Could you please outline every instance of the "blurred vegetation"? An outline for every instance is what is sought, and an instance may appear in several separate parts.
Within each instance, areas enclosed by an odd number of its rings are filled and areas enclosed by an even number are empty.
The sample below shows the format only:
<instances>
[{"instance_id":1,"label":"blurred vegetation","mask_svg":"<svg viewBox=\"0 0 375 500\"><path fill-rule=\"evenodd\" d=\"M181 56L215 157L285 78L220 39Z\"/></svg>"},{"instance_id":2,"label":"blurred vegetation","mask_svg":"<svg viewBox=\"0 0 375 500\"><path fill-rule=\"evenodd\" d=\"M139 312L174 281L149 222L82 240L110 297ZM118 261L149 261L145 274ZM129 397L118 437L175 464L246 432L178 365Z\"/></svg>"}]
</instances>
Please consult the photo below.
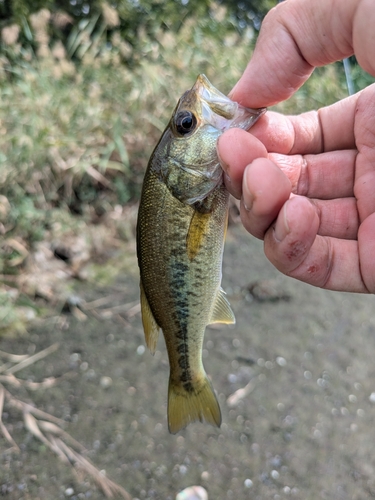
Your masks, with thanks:
<instances>
[{"instance_id":1,"label":"blurred vegetation","mask_svg":"<svg viewBox=\"0 0 375 500\"><path fill-rule=\"evenodd\" d=\"M198 73L205 72L220 87L228 91L247 62L251 37L250 31L242 37L235 33L228 34L221 42L221 49L217 51L217 41L204 35L200 24L191 19L176 34L160 31L154 42L143 30L139 32L139 46L136 51L115 32L110 36L110 46L104 29L101 37L90 37L96 25L106 21L96 17L72 30L65 48L60 41L51 41L47 32L51 19L49 11L44 10L30 17L34 40L38 41L36 52L33 47L24 48L18 42L16 25L3 29L3 56L0 61L1 124L0 129L1 160L0 181L1 191L11 203L6 226L28 241L39 238L42 232L35 229L50 225L51 211L68 210L73 214L99 216L112 208L114 203L123 204L138 198L143 174L149 153L164 127L171 109L179 95L193 83ZM122 61L122 55L130 53L137 64L130 69ZM231 66L230 79L226 69Z\"/></svg>"},{"instance_id":2,"label":"blurred vegetation","mask_svg":"<svg viewBox=\"0 0 375 500\"><path fill-rule=\"evenodd\" d=\"M28 255L39 241L59 237L66 232L82 233L82 224L98 224L122 206L137 201L148 158L162 131L179 96L194 83L197 74L204 73L222 92L228 92L240 76L250 57L256 36L256 21L273 2L227 2L215 3L211 1L163 2L144 0L137 2L121 1L110 4L98 2L87 3L49 0L36 2L18 1L0 3L2 24L0 54L0 214L0 272L7 277L24 273ZM340 63L318 70L297 95L281 106L284 112L297 113L333 102L348 95L343 68ZM374 81L352 61L352 73L356 90ZM7 294L3 301L8 305L18 294ZM128 238L131 231L120 229L117 236ZM130 29L126 23L130 22L135 11L138 17ZM51 9L34 10L47 4Z\"/></svg>"},{"instance_id":3,"label":"blurred vegetation","mask_svg":"<svg viewBox=\"0 0 375 500\"><path fill-rule=\"evenodd\" d=\"M50 11L54 20L49 29L50 36L64 40L69 34L71 29L81 21L87 21L97 16L103 15L110 24L110 28L119 31L123 39L131 42L134 46L138 45L138 29L143 26L149 37L154 38L160 30L178 32L189 18L200 19L201 26L205 29L206 33L217 34L222 34L229 29L243 30L250 26L258 29L262 19L268 10L276 4L278 0L218 0L214 2L210 0L113 0L107 4L101 0L14 0L0 2L0 27L14 23L22 27L27 25L29 16L44 8ZM215 11L224 7L226 12L225 18L218 20L215 15ZM69 22L61 24L62 12ZM25 31L26 39L30 42L30 38Z\"/></svg>"}]
</instances>

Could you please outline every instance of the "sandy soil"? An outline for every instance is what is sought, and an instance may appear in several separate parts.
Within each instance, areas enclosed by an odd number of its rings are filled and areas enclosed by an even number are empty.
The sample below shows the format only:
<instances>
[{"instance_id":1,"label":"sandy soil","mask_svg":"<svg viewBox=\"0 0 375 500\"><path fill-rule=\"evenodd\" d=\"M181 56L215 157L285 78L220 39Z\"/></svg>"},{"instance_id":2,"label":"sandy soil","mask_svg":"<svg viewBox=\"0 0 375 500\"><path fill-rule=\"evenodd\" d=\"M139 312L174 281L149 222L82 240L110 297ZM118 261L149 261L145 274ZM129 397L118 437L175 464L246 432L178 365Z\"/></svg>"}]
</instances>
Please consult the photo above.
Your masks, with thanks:
<instances>
[{"instance_id":1,"label":"sandy soil","mask_svg":"<svg viewBox=\"0 0 375 500\"><path fill-rule=\"evenodd\" d=\"M32 392L24 389L12 393L67 421L66 430L88 448L87 456L112 479L124 487L135 498L173 500L178 492L189 485L198 484L206 488L210 499L258 500L293 498L307 500L365 499L375 497L375 401L375 340L374 297L327 292L296 282L278 274L262 255L262 243L253 239L239 226L231 226L227 240L222 280L237 319L237 325L206 329L204 363L218 393L223 415L223 423L220 429L197 423L175 436L168 435L166 418L168 364L163 339L159 339L158 350L153 358L145 348L139 313L128 311L138 299L138 273L134 254L130 255L128 271L120 274L116 282L105 287L82 283L77 294L87 302L111 295L110 302L95 312L87 313L86 321L80 321L69 313L33 329L27 339L1 341L1 350L18 353L42 349L55 342L61 342L60 350L24 371L20 376L37 381L47 376L60 376L70 371L75 376L62 379L54 388ZM105 498L91 479L62 464L46 447L24 430L21 417L15 410L6 408L2 419L22 449L19 455L6 452L7 443L0 439L0 495L7 499ZM102 310L106 308L108 319L103 319ZM245 394L236 392L246 386Z\"/></svg>"}]
</instances>

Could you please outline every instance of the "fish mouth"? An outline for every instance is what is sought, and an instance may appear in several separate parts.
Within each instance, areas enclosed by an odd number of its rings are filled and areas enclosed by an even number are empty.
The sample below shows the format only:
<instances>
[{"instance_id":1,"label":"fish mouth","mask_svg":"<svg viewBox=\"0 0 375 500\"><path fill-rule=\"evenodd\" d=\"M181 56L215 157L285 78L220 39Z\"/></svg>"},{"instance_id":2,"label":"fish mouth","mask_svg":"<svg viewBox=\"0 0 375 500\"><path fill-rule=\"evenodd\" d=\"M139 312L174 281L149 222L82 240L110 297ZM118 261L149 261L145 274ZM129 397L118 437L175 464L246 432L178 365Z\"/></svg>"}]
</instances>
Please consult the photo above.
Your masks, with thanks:
<instances>
[{"instance_id":1,"label":"fish mouth","mask_svg":"<svg viewBox=\"0 0 375 500\"><path fill-rule=\"evenodd\" d=\"M240 128L248 131L266 111L267 108L261 108L255 109L251 108L247 108L232 100L223 94L213 86L205 75L201 74L197 79L192 90L196 92L200 97L202 108L202 117L204 122L208 123L217 129L222 132L230 128Z\"/></svg>"}]
</instances>

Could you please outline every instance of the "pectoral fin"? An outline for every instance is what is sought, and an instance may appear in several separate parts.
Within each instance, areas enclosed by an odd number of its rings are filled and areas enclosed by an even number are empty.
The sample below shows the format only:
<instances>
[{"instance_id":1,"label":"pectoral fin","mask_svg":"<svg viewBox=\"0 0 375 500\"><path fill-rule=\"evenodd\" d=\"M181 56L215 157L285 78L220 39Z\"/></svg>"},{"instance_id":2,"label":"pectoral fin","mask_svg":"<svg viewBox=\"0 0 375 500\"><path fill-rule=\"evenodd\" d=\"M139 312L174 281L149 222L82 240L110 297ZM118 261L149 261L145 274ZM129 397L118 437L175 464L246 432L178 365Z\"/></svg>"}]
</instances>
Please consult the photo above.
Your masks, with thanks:
<instances>
[{"instance_id":1,"label":"pectoral fin","mask_svg":"<svg viewBox=\"0 0 375 500\"><path fill-rule=\"evenodd\" d=\"M219 289L214 306L209 324L215 323L234 324L235 320L234 314L227 299L226 299L224 290L220 287Z\"/></svg>"},{"instance_id":2,"label":"pectoral fin","mask_svg":"<svg viewBox=\"0 0 375 500\"><path fill-rule=\"evenodd\" d=\"M198 253L204 242L205 236L207 232L208 225L211 215L210 213L202 213L195 211L192 217L186 241L187 249L187 254L190 261L192 261Z\"/></svg>"},{"instance_id":3,"label":"pectoral fin","mask_svg":"<svg viewBox=\"0 0 375 500\"><path fill-rule=\"evenodd\" d=\"M150 307L141 282L140 285L140 295L141 309L142 321L145 335L145 339L146 343L152 354L156 353L155 352L160 329L154 317Z\"/></svg>"}]
</instances>

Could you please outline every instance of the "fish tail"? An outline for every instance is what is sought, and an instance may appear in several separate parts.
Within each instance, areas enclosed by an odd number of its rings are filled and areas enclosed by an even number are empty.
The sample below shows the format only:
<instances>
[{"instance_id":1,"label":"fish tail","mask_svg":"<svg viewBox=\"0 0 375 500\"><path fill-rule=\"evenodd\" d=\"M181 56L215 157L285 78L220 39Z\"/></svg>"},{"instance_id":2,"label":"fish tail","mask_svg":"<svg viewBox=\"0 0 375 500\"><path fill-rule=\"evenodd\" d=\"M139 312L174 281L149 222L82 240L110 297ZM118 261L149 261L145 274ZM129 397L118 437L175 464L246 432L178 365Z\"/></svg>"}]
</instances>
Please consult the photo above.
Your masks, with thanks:
<instances>
[{"instance_id":1,"label":"fish tail","mask_svg":"<svg viewBox=\"0 0 375 500\"><path fill-rule=\"evenodd\" d=\"M168 425L170 433L174 434L186 427L190 423L197 421L205 421L210 424L215 426L220 427L221 423L221 411L210 381L205 373L200 381L195 383L192 382L183 384L173 382L171 378L169 382L168 399Z\"/></svg>"}]
</instances>

